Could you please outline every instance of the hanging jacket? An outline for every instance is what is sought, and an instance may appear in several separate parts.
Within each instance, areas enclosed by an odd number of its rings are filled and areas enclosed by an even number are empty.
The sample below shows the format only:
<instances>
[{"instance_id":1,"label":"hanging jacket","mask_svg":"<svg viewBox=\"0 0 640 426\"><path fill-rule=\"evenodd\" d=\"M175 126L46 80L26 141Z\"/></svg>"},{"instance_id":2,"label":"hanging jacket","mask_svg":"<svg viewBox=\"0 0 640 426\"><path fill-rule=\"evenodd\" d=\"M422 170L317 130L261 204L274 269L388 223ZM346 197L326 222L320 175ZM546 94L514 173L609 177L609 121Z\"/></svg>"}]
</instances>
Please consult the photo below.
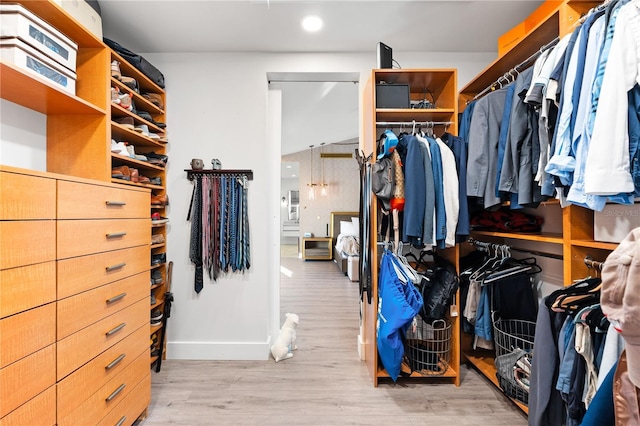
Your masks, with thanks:
<instances>
[{"instance_id":1,"label":"hanging jacket","mask_svg":"<svg viewBox=\"0 0 640 426\"><path fill-rule=\"evenodd\" d=\"M404 273L396 258L390 251L387 250L383 253L379 275L378 296L377 344L380 360L392 379L396 381L400 373L404 350L403 338L408 327L423 305L422 297L408 277Z\"/></svg>"}]
</instances>

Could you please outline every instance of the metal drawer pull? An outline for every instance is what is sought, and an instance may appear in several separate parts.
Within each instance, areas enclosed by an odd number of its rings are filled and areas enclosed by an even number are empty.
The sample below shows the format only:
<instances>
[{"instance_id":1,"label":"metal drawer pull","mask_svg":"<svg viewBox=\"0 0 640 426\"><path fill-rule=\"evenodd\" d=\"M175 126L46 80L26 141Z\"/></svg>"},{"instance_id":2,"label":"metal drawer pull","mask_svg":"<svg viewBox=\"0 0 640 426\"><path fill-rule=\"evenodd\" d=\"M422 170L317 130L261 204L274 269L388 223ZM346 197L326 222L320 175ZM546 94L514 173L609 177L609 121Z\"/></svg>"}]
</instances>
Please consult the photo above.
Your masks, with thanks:
<instances>
[{"instance_id":1,"label":"metal drawer pull","mask_svg":"<svg viewBox=\"0 0 640 426\"><path fill-rule=\"evenodd\" d=\"M123 416L118 422L115 426L121 426L126 420L126 416Z\"/></svg>"},{"instance_id":2,"label":"metal drawer pull","mask_svg":"<svg viewBox=\"0 0 640 426\"><path fill-rule=\"evenodd\" d=\"M126 204L126 202L120 201L111 201L107 200L106 203L107 206L125 206Z\"/></svg>"},{"instance_id":3,"label":"metal drawer pull","mask_svg":"<svg viewBox=\"0 0 640 426\"><path fill-rule=\"evenodd\" d=\"M106 304L110 304L117 301L122 299L123 298L128 294L125 292L106 300Z\"/></svg>"},{"instance_id":4,"label":"metal drawer pull","mask_svg":"<svg viewBox=\"0 0 640 426\"><path fill-rule=\"evenodd\" d=\"M126 355L123 353L114 360L111 362L106 366L105 365L105 370L109 370L110 369L117 365L118 363L124 359Z\"/></svg>"},{"instance_id":5,"label":"metal drawer pull","mask_svg":"<svg viewBox=\"0 0 640 426\"><path fill-rule=\"evenodd\" d=\"M105 333L107 337L115 333L120 330L126 326L126 323L121 323L121 324L117 326L111 330Z\"/></svg>"},{"instance_id":6,"label":"metal drawer pull","mask_svg":"<svg viewBox=\"0 0 640 426\"><path fill-rule=\"evenodd\" d=\"M112 238L116 238L125 236L128 234L125 232L118 232L114 233L110 233L106 234L106 238L108 239Z\"/></svg>"},{"instance_id":7,"label":"metal drawer pull","mask_svg":"<svg viewBox=\"0 0 640 426\"><path fill-rule=\"evenodd\" d=\"M106 271L109 272L113 271L114 270L120 269L126 266L126 264L125 262L114 265L106 267Z\"/></svg>"},{"instance_id":8,"label":"metal drawer pull","mask_svg":"<svg viewBox=\"0 0 640 426\"><path fill-rule=\"evenodd\" d=\"M112 393L105 399L106 403L110 401L118 395L126 386L127 385L123 383Z\"/></svg>"}]
</instances>

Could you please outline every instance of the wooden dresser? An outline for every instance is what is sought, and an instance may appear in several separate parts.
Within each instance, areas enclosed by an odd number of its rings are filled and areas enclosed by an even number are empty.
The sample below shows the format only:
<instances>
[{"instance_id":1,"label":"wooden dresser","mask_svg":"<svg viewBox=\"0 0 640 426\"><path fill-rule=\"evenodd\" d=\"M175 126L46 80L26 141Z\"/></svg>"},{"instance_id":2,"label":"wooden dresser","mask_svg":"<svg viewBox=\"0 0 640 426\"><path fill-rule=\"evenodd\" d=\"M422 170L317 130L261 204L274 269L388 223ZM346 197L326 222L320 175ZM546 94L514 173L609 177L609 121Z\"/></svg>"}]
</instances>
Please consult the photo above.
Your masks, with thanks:
<instances>
[{"instance_id":1,"label":"wooden dresser","mask_svg":"<svg viewBox=\"0 0 640 426\"><path fill-rule=\"evenodd\" d=\"M82 424L132 424L146 409L150 400L149 344L150 264L149 248L151 235L148 211L150 192L145 189L0 166L0 391L0 425L39 424L77 425Z\"/></svg>"}]
</instances>

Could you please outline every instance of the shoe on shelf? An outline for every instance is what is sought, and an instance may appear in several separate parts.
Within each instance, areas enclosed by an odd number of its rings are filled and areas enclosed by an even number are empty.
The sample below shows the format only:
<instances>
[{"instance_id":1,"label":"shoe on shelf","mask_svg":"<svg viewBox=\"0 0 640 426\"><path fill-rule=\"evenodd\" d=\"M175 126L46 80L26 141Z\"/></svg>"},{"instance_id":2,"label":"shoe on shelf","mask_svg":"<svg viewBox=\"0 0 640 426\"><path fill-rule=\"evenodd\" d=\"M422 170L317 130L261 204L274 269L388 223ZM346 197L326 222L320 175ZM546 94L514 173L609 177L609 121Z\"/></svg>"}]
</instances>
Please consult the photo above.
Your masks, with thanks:
<instances>
[{"instance_id":1,"label":"shoe on shelf","mask_svg":"<svg viewBox=\"0 0 640 426\"><path fill-rule=\"evenodd\" d=\"M152 289L150 296L151 300L150 298L150 303L151 305L155 305L157 302L157 300L154 294L154 293Z\"/></svg>"},{"instance_id":2,"label":"shoe on shelf","mask_svg":"<svg viewBox=\"0 0 640 426\"><path fill-rule=\"evenodd\" d=\"M152 224L156 225L157 224L163 224L169 222L169 219L164 217L161 217L159 213L157 212L156 212L151 215Z\"/></svg>"},{"instance_id":3,"label":"shoe on shelf","mask_svg":"<svg viewBox=\"0 0 640 426\"><path fill-rule=\"evenodd\" d=\"M163 234L153 234L151 240L151 244L161 244L165 242L165 239ZM154 269L154 273L156 272ZM153 275L152 273L152 277L153 279Z\"/></svg>"},{"instance_id":4,"label":"shoe on shelf","mask_svg":"<svg viewBox=\"0 0 640 426\"><path fill-rule=\"evenodd\" d=\"M143 134L145 136L149 137L149 130L147 125L146 124L143 124L135 126L134 130L138 132Z\"/></svg>"},{"instance_id":5,"label":"shoe on shelf","mask_svg":"<svg viewBox=\"0 0 640 426\"><path fill-rule=\"evenodd\" d=\"M130 170L131 182L135 183L139 183L139 170L135 168L130 168Z\"/></svg>"},{"instance_id":6,"label":"shoe on shelf","mask_svg":"<svg viewBox=\"0 0 640 426\"><path fill-rule=\"evenodd\" d=\"M161 264L166 263L166 253L162 253L158 254L153 254L151 258L151 264L152 266Z\"/></svg>"},{"instance_id":7,"label":"shoe on shelf","mask_svg":"<svg viewBox=\"0 0 640 426\"><path fill-rule=\"evenodd\" d=\"M139 175L139 183L144 184L150 184L150 178L146 176L142 175Z\"/></svg>"},{"instance_id":8,"label":"shoe on shelf","mask_svg":"<svg viewBox=\"0 0 640 426\"><path fill-rule=\"evenodd\" d=\"M157 93L143 93L142 96L161 109L164 109L164 107L161 95Z\"/></svg>"},{"instance_id":9,"label":"shoe on shelf","mask_svg":"<svg viewBox=\"0 0 640 426\"><path fill-rule=\"evenodd\" d=\"M145 156L151 160L152 159L156 159L161 161L165 164L166 164L168 160L168 156L163 154L156 154L154 151L148 153L144 153Z\"/></svg>"},{"instance_id":10,"label":"shoe on shelf","mask_svg":"<svg viewBox=\"0 0 640 426\"><path fill-rule=\"evenodd\" d=\"M162 319L163 315L162 312L158 309L156 309L151 312L151 320L158 320Z\"/></svg>"},{"instance_id":11,"label":"shoe on shelf","mask_svg":"<svg viewBox=\"0 0 640 426\"><path fill-rule=\"evenodd\" d=\"M133 117L125 116L127 117L124 117L114 118L114 121L122 126L131 130L134 130L134 121Z\"/></svg>"},{"instance_id":12,"label":"shoe on shelf","mask_svg":"<svg viewBox=\"0 0 640 426\"><path fill-rule=\"evenodd\" d=\"M132 145L127 145L127 149L129 157L142 161L147 161L147 157L143 155L139 155L135 153L135 147Z\"/></svg>"},{"instance_id":13,"label":"shoe on shelf","mask_svg":"<svg viewBox=\"0 0 640 426\"><path fill-rule=\"evenodd\" d=\"M117 80L121 80L122 76L121 71L119 65L121 64L116 60L115 60L111 62L111 76Z\"/></svg>"},{"instance_id":14,"label":"shoe on shelf","mask_svg":"<svg viewBox=\"0 0 640 426\"><path fill-rule=\"evenodd\" d=\"M165 206L169 205L169 202L168 195L165 194L161 195L153 195L152 193L151 198L151 205L158 206Z\"/></svg>"},{"instance_id":15,"label":"shoe on shelf","mask_svg":"<svg viewBox=\"0 0 640 426\"><path fill-rule=\"evenodd\" d=\"M156 269L152 271L151 278L154 284L159 284L163 282L163 278L160 269Z\"/></svg>"},{"instance_id":16,"label":"shoe on shelf","mask_svg":"<svg viewBox=\"0 0 640 426\"><path fill-rule=\"evenodd\" d=\"M149 133L148 137L154 140L159 141L161 136L156 133L150 132Z\"/></svg>"},{"instance_id":17,"label":"shoe on shelf","mask_svg":"<svg viewBox=\"0 0 640 426\"><path fill-rule=\"evenodd\" d=\"M162 181L160 177L156 177L154 178L150 178L150 184L160 186L162 186Z\"/></svg>"},{"instance_id":18,"label":"shoe on shelf","mask_svg":"<svg viewBox=\"0 0 640 426\"><path fill-rule=\"evenodd\" d=\"M151 320L150 322L150 326L152 327L156 327L161 325L162 323L162 321L160 320Z\"/></svg>"},{"instance_id":19,"label":"shoe on shelf","mask_svg":"<svg viewBox=\"0 0 640 426\"><path fill-rule=\"evenodd\" d=\"M120 99L119 94L120 96L119 88L115 87L111 87L110 91L111 97L111 102L117 104L121 103L120 102Z\"/></svg>"},{"instance_id":20,"label":"shoe on shelf","mask_svg":"<svg viewBox=\"0 0 640 426\"><path fill-rule=\"evenodd\" d=\"M150 355L152 357L159 357L161 354L161 352L159 348L155 348L157 349L152 349Z\"/></svg>"},{"instance_id":21,"label":"shoe on shelf","mask_svg":"<svg viewBox=\"0 0 640 426\"><path fill-rule=\"evenodd\" d=\"M113 138L111 141L111 152L117 154L125 156L129 156L129 153L127 149L127 144L124 142L116 142Z\"/></svg>"},{"instance_id":22,"label":"shoe on shelf","mask_svg":"<svg viewBox=\"0 0 640 426\"><path fill-rule=\"evenodd\" d=\"M125 165L122 166L114 167L113 166L111 174L112 178L122 179L123 180L130 181L131 179L131 171L129 167Z\"/></svg>"},{"instance_id":23,"label":"shoe on shelf","mask_svg":"<svg viewBox=\"0 0 640 426\"><path fill-rule=\"evenodd\" d=\"M140 92L138 83L136 79L131 77L126 76L122 76L120 80L121 82L127 86L132 90L139 94Z\"/></svg>"},{"instance_id":24,"label":"shoe on shelf","mask_svg":"<svg viewBox=\"0 0 640 426\"><path fill-rule=\"evenodd\" d=\"M119 103L121 107L129 111L134 111L133 102L131 98L131 94L126 93L118 95L120 101L115 103Z\"/></svg>"}]
</instances>

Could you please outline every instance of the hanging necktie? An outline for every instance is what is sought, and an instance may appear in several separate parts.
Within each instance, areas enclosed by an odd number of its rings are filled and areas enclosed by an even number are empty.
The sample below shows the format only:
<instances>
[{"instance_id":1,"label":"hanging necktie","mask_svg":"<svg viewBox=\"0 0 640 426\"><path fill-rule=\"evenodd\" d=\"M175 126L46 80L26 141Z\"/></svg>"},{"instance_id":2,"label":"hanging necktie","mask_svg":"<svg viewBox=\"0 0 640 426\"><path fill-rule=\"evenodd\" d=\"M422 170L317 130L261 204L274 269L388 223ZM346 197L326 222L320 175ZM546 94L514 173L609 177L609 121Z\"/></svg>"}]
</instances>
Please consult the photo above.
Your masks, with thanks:
<instances>
[{"instance_id":1,"label":"hanging necktie","mask_svg":"<svg viewBox=\"0 0 640 426\"><path fill-rule=\"evenodd\" d=\"M243 186L242 190L243 200L243 249L244 269L250 269L250 237L249 230L248 207L248 189L247 184L248 182L245 175L243 178Z\"/></svg>"},{"instance_id":2,"label":"hanging necktie","mask_svg":"<svg viewBox=\"0 0 640 426\"><path fill-rule=\"evenodd\" d=\"M235 177L231 179L230 184L231 199L230 201L231 205L230 222L230 230L229 234L230 242L230 249L229 262L233 272L237 271L236 259L237 247L237 216L238 212L237 197L237 180Z\"/></svg>"},{"instance_id":3,"label":"hanging necktie","mask_svg":"<svg viewBox=\"0 0 640 426\"><path fill-rule=\"evenodd\" d=\"M201 245L202 229L202 176L196 176L194 179L194 190L192 198L192 205L190 210L191 228L190 251L190 259L195 266L194 290L198 293L202 290L203 286L202 243Z\"/></svg>"},{"instance_id":4,"label":"hanging necktie","mask_svg":"<svg viewBox=\"0 0 640 426\"><path fill-rule=\"evenodd\" d=\"M222 176L220 179L220 185L221 187L220 192L221 194L219 202L220 210L220 219L219 234L220 242L219 265L220 270L225 270L226 258L225 260L226 250L226 235L227 209L227 205L226 177Z\"/></svg>"}]
</instances>

